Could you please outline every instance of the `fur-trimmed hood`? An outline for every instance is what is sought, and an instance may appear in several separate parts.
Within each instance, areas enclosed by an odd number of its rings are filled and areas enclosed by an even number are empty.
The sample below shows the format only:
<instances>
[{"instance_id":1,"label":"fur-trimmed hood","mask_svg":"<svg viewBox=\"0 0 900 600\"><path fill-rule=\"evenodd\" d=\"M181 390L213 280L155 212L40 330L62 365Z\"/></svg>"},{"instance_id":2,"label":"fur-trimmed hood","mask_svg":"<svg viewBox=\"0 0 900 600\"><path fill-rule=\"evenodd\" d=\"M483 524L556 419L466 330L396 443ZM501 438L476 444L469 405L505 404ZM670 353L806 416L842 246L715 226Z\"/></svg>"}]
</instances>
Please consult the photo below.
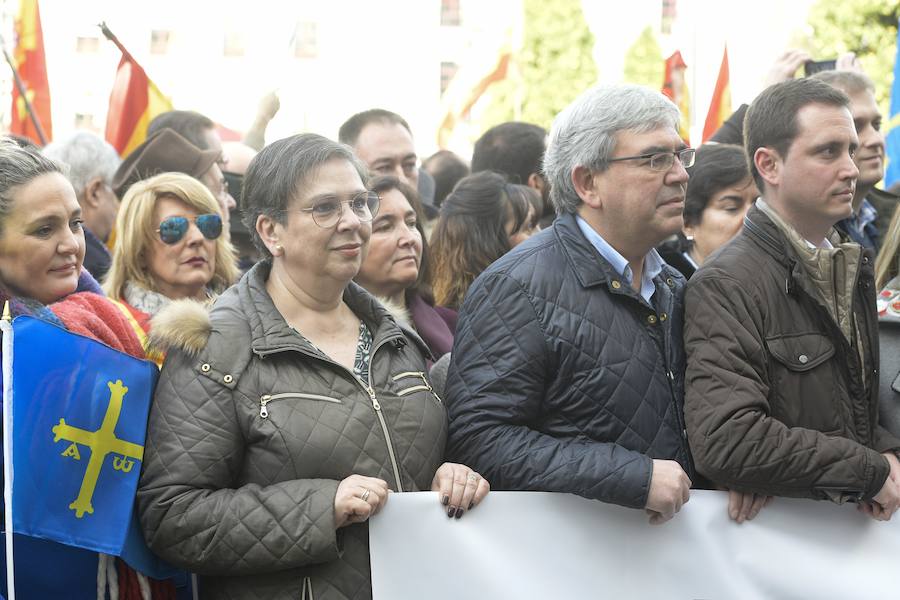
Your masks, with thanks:
<instances>
[{"instance_id":1,"label":"fur-trimmed hood","mask_svg":"<svg viewBox=\"0 0 900 600\"><path fill-rule=\"evenodd\" d=\"M206 345L212 330L208 304L193 300L183 299L173 301L152 318L148 342L150 349L165 353L174 348L179 349L192 356L196 356Z\"/></svg>"},{"instance_id":2,"label":"fur-trimmed hood","mask_svg":"<svg viewBox=\"0 0 900 600\"><path fill-rule=\"evenodd\" d=\"M207 344L212 328L208 304L189 299L180 299L172 302L161 310L152 318L148 342L150 349L163 353L173 349L178 349L192 356L196 356ZM397 323L409 329L412 328L410 314L404 306L385 298L377 298L383 307L392 315Z\"/></svg>"}]
</instances>

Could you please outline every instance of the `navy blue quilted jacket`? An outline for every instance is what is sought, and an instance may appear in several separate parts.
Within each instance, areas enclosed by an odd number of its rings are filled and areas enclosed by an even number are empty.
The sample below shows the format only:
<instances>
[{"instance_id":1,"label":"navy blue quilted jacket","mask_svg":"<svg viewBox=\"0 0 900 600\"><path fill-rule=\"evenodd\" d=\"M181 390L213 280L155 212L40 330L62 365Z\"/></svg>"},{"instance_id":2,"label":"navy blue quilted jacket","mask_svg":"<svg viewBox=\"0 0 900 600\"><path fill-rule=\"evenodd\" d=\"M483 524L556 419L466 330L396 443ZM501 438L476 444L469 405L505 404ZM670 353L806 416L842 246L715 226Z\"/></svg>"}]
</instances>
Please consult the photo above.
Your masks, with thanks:
<instances>
[{"instance_id":1,"label":"navy blue quilted jacket","mask_svg":"<svg viewBox=\"0 0 900 600\"><path fill-rule=\"evenodd\" d=\"M692 479L694 474L684 431L683 410L684 364L682 333L684 277L668 266L655 279L654 307L645 302L613 269L584 237L573 215L567 215L490 266L471 286L461 311L445 393L451 419L448 443L451 459L471 466L490 480L492 489L570 492L588 498L635 508L646 506L654 458L677 460Z\"/></svg>"}]
</instances>

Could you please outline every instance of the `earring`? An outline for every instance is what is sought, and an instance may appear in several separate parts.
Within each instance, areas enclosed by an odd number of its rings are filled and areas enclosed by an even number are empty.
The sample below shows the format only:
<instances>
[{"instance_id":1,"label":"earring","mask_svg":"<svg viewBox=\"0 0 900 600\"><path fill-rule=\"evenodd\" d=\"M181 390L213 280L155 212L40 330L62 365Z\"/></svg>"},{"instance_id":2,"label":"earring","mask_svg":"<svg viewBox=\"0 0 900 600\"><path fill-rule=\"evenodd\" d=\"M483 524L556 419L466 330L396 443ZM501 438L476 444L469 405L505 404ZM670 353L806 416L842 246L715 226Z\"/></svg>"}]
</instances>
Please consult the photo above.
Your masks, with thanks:
<instances>
[{"instance_id":1,"label":"earring","mask_svg":"<svg viewBox=\"0 0 900 600\"><path fill-rule=\"evenodd\" d=\"M278 254L279 255L283 253L283 246L279 245L275 245L275 249Z\"/></svg>"},{"instance_id":2,"label":"earring","mask_svg":"<svg viewBox=\"0 0 900 600\"><path fill-rule=\"evenodd\" d=\"M694 240L694 236L692 235L686 235L685 237L688 242L693 242Z\"/></svg>"}]
</instances>

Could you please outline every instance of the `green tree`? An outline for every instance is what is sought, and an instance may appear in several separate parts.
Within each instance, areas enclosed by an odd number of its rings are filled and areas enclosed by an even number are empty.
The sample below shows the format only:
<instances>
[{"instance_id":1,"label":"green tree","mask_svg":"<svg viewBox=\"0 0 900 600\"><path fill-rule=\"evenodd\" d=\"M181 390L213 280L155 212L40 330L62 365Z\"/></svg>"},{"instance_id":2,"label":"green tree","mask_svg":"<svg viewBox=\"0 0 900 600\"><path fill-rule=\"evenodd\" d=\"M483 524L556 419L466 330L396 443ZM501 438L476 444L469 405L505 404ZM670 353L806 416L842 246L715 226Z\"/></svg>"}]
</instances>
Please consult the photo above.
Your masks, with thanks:
<instances>
[{"instance_id":1,"label":"green tree","mask_svg":"<svg viewBox=\"0 0 900 600\"><path fill-rule=\"evenodd\" d=\"M647 26L627 52L624 59L624 81L647 86L657 90L662 88L664 74L664 60L661 48L651 27Z\"/></svg>"},{"instance_id":2,"label":"green tree","mask_svg":"<svg viewBox=\"0 0 900 600\"><path fill-rule=\"evenodd\" d=\"M597 81L597 69L592 55L594 39L587 26L582 11L581 0L523 0L524 16L523 49L516 57L516 75L494 85L490 89L491 100L485 111L482 123L484 129L505 121L517 119L549 128L554 117L579 94Z\"/></svg>"},{"instance_id":3,"label":"green tree","mask_svg":"<svg viewBox=\"0 0 900 600\"><path fill-rule=\"evenodd\" d=\"M813 30L808 48L817 60L834 58L840 54L851 51L856 53L863 67L875 84L877 101L886 114L893 77L898 21L900 17L900 0L819 0L810 11L809 22Z\"/></svg>"}]
</instances>

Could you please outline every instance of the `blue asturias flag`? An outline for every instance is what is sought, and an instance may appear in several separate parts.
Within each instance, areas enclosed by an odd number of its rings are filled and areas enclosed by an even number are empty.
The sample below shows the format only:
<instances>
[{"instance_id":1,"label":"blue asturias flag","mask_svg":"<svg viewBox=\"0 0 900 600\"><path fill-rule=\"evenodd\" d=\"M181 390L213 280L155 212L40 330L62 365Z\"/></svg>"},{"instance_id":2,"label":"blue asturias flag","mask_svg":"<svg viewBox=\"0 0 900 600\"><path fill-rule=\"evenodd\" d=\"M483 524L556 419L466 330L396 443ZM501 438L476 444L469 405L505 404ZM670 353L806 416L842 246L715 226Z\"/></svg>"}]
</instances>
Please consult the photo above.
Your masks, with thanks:
<instances>
[{"instance_id":1,"label":"blue asturias flag","mask_svg":"<svg viewBox=\"0 0 900 600\"><path fill-rule=\"evenodd\" d=\"M154 364L120 353L102 344L34 318L20 316L13 321L11 397L3 399L9 404L11 423L12 522L14 532L115 555L121 556L133 517L134 499L143 457L147 420L158 370ZM10 356L4 351L4 369Z\"/></svg>"},{"instance_id":2,"label":"blue asturias flag","mask_svg":"<svg viewBox=\"0 0 900 600\"><path fill-rule=\"evenodd\" d=\"M890 102L889 119L885 128L887 164L884 181L885 189L889 188L895 183L900 181L900 22L898 22L898 34Z\"/></svg>"}]
</instances>

